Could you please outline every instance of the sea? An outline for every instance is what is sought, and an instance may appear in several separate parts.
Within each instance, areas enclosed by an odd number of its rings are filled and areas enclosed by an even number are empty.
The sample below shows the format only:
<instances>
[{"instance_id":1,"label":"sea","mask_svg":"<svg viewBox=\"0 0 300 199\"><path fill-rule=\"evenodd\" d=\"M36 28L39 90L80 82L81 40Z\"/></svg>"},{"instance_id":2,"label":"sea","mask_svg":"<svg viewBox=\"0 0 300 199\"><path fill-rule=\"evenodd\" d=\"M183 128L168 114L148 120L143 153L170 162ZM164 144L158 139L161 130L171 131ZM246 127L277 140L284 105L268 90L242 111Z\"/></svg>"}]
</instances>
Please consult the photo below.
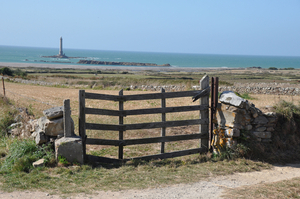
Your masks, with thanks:
<instances>
[{"instance_id":1,"label":"sea","mask_svg":"<svg viewBox=\"0 0 300 199\"><path fill-rule=\"evenodd\" d=\"M59 49L55 48L25 47L9 46L0 45L0 62L25 63L40 63L55 64L78 65L82 65L77 63L79 60L83 59L99 61L124 62L154 63L160 65L165 64L169 64L173 67L188 68L240 68L257 67L266 68L275 67L279 69L290 68L300 68L300 56L265 56L243 55L229 55L207 54L174 53L146 52L117 51L97 50L73 49L64 49L64 54L69 57L78 57L70 59L48 58L41 57L43 56L49 56L58 54Z\"/></svg>"}]
</instances>

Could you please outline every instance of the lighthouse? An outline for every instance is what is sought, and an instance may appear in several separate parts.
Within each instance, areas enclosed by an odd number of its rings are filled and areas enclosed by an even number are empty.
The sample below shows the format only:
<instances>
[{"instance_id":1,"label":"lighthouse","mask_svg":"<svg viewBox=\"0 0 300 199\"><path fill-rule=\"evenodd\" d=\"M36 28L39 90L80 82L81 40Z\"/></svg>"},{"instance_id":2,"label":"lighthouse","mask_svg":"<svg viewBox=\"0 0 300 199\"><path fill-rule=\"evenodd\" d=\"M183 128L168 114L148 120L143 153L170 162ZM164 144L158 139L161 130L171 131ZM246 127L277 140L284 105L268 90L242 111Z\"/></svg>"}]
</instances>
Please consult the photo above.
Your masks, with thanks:
<instances>
[{"instance_id":1,"label":"lighthouse","mask_svg":"<svg viewBox=\"0 0 300 199\"><path fill-rule=\"evenodd\" d=\"M62 57L64 56L62 46L62 37L60 37L60 45L59 52L59 56L63 56Z\"/></svg>"}]
</instances>

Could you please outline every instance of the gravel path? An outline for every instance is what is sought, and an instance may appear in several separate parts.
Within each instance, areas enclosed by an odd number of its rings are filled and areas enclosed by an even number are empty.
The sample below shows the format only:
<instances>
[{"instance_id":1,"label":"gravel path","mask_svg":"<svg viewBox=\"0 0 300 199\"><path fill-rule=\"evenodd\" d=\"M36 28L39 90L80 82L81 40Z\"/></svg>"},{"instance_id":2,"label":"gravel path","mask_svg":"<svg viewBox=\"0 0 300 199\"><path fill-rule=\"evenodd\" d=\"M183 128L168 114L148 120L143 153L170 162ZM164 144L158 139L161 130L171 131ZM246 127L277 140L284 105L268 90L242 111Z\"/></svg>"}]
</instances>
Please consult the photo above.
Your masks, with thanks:
<instances>
[{"instance_id":1,"label":"gravel path","mask_svg":"<svg viewBox=\"0 0 300 199\"><path fill-rule=\"evenodd\" d=\"M162 188L158 188L142 190L129 190L117 192L108 192L100 191L93 195L87 195L79 194L68 198L73 199L77 199L81 198L90 199L162 199L160 198L169 199L177 199L181 198L188 199L201 199L203 198L208 199L212 198L216 199L221 197L225 192L225 188L234 188L242 186L249 186L257 184L273 182L291 179L295 177L300 177L300 164L291 164L284 166L276 166L270 170L265 170L257 172L243 173L238 173L231 175L217 177L191 184L181 184ZM50 195L44 192L35 192L26 191L22 192L14 192L10 193L0 192L0 198L6 199L11 198L20 198L25 199L42 198L57 199L61 197L57 195Z\"/></svg>"}]
</instances>

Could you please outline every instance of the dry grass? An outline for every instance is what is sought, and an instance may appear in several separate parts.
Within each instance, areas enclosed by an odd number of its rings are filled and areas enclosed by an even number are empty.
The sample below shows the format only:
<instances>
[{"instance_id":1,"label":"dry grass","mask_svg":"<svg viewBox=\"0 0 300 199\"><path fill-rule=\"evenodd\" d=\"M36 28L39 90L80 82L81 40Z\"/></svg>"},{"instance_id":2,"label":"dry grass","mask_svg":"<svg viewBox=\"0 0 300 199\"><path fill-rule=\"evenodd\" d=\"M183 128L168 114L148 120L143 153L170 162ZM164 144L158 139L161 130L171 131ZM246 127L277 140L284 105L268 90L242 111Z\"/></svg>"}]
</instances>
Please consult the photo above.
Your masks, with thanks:
<instances>
[{"instance_id":1,"label":"dry grass","mask_svg":"<svg viewBox=\"0 0 300 199\"><path fill-rule=\"evenodd\" d=\"M255 99L251 100L247 100L255 104L255 106L259 108L263 108L267 106L273 106L277 104L281 101L283 100L288 102L292 102L297 105L300 101L300 96L296 96L280 95L271 95L255 94L251 94L249 95Z\"/></svg>"},{"instance_id":2,"label":"dry grass","mask_svg":"<svg viewBox=\"0 0 300 199\"><path fill-rule=\"evenodd\" d=\"M72 117L75 123L75 132L78 136L78 95L79 89L48 87L10 83L5 83L7 91L7 97L11 99L16 103L15 106L20 107L32 107L33 112L36 114L36 118L42 116L42 111L52 107L52 105L58 106L62 106L64 99L70 99L72 112ZM127 158L143 155L157 154L160 149L160 144L152 144L148 145L144 145L128 146L124 147L124 157ZM161 100L144 100L142 101L130 101L124 103L124 110L140 109L145 108L156 108L161 107ZM133 130L124 132L124 139L128 139L152 137L160 137L161 129L150 129L148 130ZM128 116L124 118L124 124L142 123L151 122L157 122L161 121L161 114L154 114L152 115ZM166 151L182 150L191 148L195 148L199 146L199 140L181 141L180 142L166 143ZM118 102L115 102L103 100L86 100L86 106L89 107L107 109L118 110L119 106ZM87 152L99 153L108 157L117 157L117 147L99 146L87 146ZM114 124L118 124L120 118L112 116L106 116L86 115L86 121L91 123ZM170 135L191 134L199 131L199 126L190 126L188 127L179 127L167 128L166 135ZM199 111L194 111L192 112L172 113L166 114L167 121L199 118ZM87 135L92 138L113 139L118 139L118 132L87 130ZM200 102L194 102L193 104L191 97L186 98L176 98L166 99L166 106L181 106L194 105ZM118 95L118 91L114 90L87 90L86 92L100 93L103 94ZM152 92L136 91L124 91L124 95L143 94ZM111 148L110 151L106 149Z\"/></svg>"}]
</instances>

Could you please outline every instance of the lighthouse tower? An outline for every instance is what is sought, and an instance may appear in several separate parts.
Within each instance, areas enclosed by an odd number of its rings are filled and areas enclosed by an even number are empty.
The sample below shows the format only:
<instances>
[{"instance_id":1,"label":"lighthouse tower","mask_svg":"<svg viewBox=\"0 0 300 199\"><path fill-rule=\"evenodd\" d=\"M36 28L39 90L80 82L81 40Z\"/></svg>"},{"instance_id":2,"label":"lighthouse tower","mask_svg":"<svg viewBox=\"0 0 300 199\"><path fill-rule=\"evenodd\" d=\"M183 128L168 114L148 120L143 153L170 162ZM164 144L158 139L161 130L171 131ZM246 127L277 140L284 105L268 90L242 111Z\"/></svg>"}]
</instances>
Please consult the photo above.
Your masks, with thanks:
<instances>
[{"instance_id":1,"label":"lighthouse tower","mask_svg":"<svg viewBox=\"0 0 300 199\"><path fill-rule=\"evenodd\" d=\"M64 57L62 46L62 37L60 37L60 45L59 54L58 55L62 57Z\"/></svg>"}]
</instances>

